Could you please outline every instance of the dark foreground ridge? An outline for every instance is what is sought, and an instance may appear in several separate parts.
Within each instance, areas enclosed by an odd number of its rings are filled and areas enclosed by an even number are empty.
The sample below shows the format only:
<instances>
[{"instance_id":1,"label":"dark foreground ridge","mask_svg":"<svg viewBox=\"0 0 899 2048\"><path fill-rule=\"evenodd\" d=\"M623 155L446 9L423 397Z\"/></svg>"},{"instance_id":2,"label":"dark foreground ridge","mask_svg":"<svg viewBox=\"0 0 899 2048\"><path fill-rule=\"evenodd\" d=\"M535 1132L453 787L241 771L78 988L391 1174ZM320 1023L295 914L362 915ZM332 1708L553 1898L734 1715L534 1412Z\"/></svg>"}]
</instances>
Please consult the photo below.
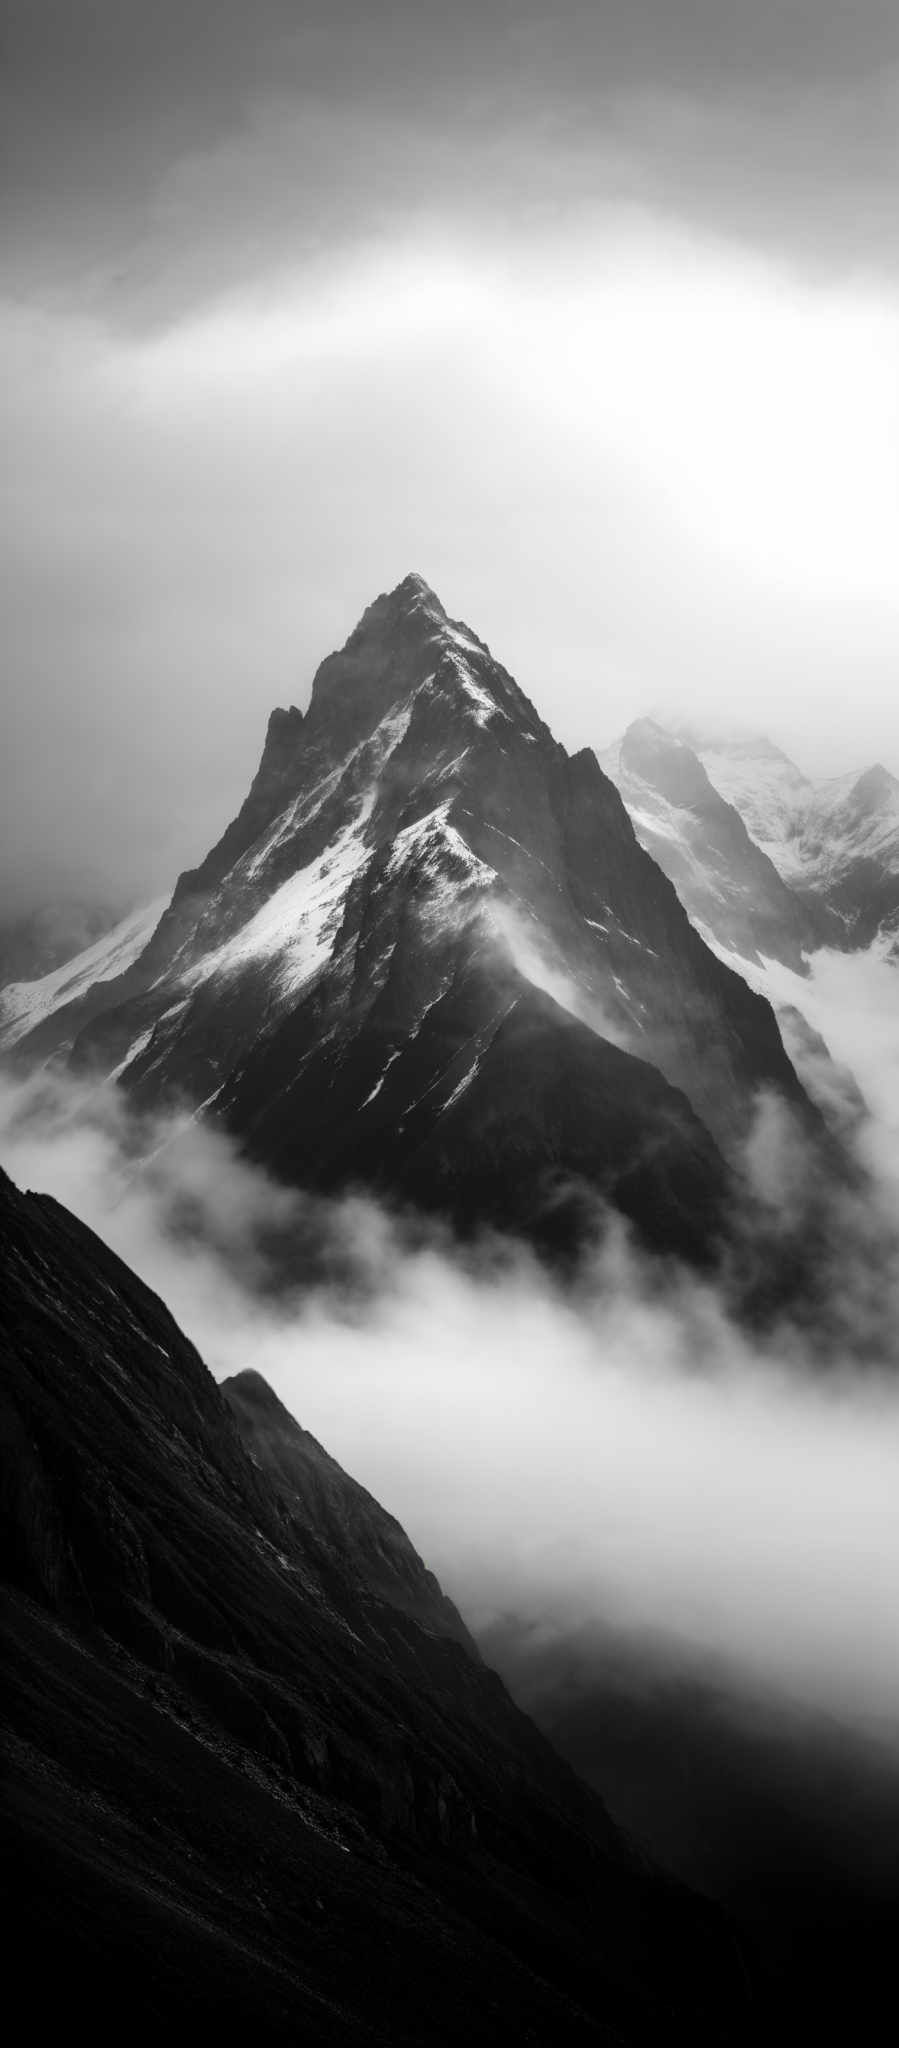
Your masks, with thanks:
<instances>
[{"instance_id":1,"label":"dark foreground ridge","mask_svg":"<svg viewBox=\"0 0 899 2048\"><path fill-rule=\"evenodd\" d=\"M160 1301L103 1244L52 1199L21 1194L0 1176L2 1247L3 1838L6 1870L7 2004L22 1995L35 2038L52 2024L99 2038L182 2038L221 2024L264 2042L365 2044L730 2041L741 2018L744 1979L732 1939L714 1910L646 1865L478 1658L459 1617L396 1523L295 1424L256 1373L241 1373L221 1391Z\"/></svg>"}]
</instances>

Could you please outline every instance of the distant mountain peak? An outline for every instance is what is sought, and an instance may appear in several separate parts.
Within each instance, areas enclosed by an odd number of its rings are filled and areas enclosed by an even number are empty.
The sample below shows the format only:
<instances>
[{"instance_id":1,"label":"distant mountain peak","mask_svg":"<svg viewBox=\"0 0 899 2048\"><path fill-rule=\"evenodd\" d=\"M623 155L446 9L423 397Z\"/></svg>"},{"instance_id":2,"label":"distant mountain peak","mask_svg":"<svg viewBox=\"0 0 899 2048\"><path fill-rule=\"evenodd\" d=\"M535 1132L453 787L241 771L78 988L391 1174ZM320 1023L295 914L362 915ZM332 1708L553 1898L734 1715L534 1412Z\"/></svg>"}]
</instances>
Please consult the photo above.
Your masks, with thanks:
<instances>
[{"instance_id":1,"label":"distant mountain peak","mask_svg":"<svg viewBox=\"0 0 899 2048\"><path fill-rule=\"evenodd\" d=\"M655 716L647 715L631 721L626 730L626 734L644 735L658 737L667 743L676 745L685 743L674 733L665 728Z\"/></svg>"},{"instance_id":2,"label":"distant mountain peak","mask_svg":"<svg viewBox=\"0 0 899 2048\"><path fill-rule=\"evenodd\" d=\"M671 879L695 923L728 951L753 960L772 955L802 973L805 953L816 942L817 930L806 907L794 898L766 853L752 839L737 807L722 796L684 730L669 732L653 716L635 720L604 758L630 812L638 839ZM728 760L757 765L761 760L786 763L776 750L761 756L755 749L770 749L770 742L744 740L722 750Z\"/></svg>"},{"instance_id":3,"label":"distant mountain peak","mask_svg":"<svg viewBox=\"0 0 899 2048\"><path fill-rule=\"evenodd\" d=\"M854 794L860 799L875 804L899 795L899 780L882 763L875 763L857 777L854 786Z\"/></svg>"},{"instance_id":4,"label":"distant mountain peak","mask_svg":"<svg viewBox=\"0 0 899 2048\"><path fill-rule=\"evenodd\" d=\"M647 716L632 721L626 729L619 744L622 749L629 747L652 750L657 753L675 756L682 754L696 758L691 744L682 733L675 733L664 727L653 717Z\"/></svg>"},{"instance_id":5,"label":"distant mountain peak","mask_svg":"<svg viewBox=\"0 0 899 2048\"><path fill-rule=\"evenodd\" d=\"M652 717L635 720L628 728L620 744L619 765L621 772L649 777L670 803L691 806L704 803L715 798L708 777L697 755L684 739L664 730Z\"/></svg>"},{"instance_id":6,"label":"distant mountain peak","mask_svg":"<svg viewBox=\"0 0 899 2048\"><path fill-rule=\"evenodd\" d=\"M621 740L606 750L603 761L614 780L633 780L626 797L646 845L649 826L645 792L637 787L637 777L672 803L700 803L699 783L688 793L684 756L676 753L677 741L691 748L696 778L705 775L707 799L716 794L736 810L755 845L773 862L781 881L800 899L811 922L803 941L805 948L827 945L850 948L867 944L880 932L893 932L899 919L899 780L880 762L821 781L812 780L767 734L745 732L722 721L678 722L669 736L654 717L635 721ZM652 839L651 849L701 923L721 936L721 904L698 909L695 867L682 868L670 819L661 838ZM761 900L750 891L746 904L755 919ZM707 878L721 896L714 874L716 855ZM778 950L769 933L761 952Z\"/></svg>"}]
</instances>

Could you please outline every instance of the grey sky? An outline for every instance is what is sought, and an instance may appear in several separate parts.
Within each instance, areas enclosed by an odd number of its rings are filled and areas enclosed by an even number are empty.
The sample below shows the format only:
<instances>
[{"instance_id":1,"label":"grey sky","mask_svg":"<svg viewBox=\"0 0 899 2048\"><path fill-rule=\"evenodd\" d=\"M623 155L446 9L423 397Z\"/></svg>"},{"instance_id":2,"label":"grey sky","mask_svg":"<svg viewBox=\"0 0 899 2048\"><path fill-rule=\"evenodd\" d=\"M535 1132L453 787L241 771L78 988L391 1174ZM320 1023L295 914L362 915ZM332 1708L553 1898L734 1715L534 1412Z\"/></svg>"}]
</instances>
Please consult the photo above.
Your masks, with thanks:
<instances>
[{"instance_id":1,"label":"grey sky","mask_svg":"<svg viewBox=\"0 0 899 2048\"><path fill-rule=\"evenodd\" d=\"M567 5L291 0L26 0L4 7L4 272L0 352L11 461L0 519L10 743L3 751L2 858L10 896L20 901L76 878L154 888L200 851L243 794L271 702L304 699L313 668L374 593L415 566L488 638L569 743L602 742L648 704L719 703L768 726L824 773L879 753L899 769L899 611L893 591L899 476L899 16L893 1L577 0Z\"/></svg>"},{"instance_id":2,"label":"grey sky","mask_svg":"<svg viewBox=\"0 0 899 2048\"><path fill-rule=\"evenodd\" d=\"M332 0L93 0L15 0L8 7L7 103L9 243L14 270L31 289L91 297L122 318L164 318L186 300L280 262L326 253L338 241L435 208L528 212L628 191L850 261L895 256L899 25L893 0L756 0L567 0L552 7L529 0Z\"/></svg>"}]
</instances>

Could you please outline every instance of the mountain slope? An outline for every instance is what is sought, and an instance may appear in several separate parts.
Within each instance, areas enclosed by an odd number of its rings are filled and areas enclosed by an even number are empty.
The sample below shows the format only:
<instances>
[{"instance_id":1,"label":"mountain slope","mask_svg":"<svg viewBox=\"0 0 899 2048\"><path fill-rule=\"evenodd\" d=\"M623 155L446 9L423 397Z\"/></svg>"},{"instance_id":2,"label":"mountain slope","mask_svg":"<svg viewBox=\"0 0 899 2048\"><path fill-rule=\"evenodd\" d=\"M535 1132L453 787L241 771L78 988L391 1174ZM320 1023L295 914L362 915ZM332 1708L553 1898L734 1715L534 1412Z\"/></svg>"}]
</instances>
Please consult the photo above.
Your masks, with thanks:
<instances>
[{"instance_id":1,"label":"mountain slope","mask_svg":"<svg viewBox=\"0 0 899 2048\"><path fill-rule=\"evenodd\" d=\"M468 1646L463 1626L398 1527L298 1429L254 1375L239 1375L224 1397L158 1298L55 1201L20 1194L2 1177L2 1430L3 1839L6 1870L7 1996L27 1993L30 2024L89 2028L93 2037L153 2039L227 2019L266 2041L405 2044L487 2041L654 2042L685 2026L695 2040L726 2039L740 2003L734 1968L716 1916L645 1867Z\"/></svg>"},{"instance_id":2,"label":"mountain slope","mask_svg":"<svg viewBox=\"0 0 899 2048\"><path fill-rule=\"evenodd\" d=\"M791 761L764 738L706 744L699 734L694 741L714 786L739 810L751 834L769 855L785 882L813 908L822 906L830 917L826 943L850 948L868 946L881 929L892 934L899 926L899 780L881 765L816 784L804 777Z\"/></svg>"},{"instance_id":3,"label":"mountain slope","mask_svg":"<svg viewBox=\"0 0 899 2048\"><path fill-rule=\"evenodd\" d=\"M649 719L636 722L601 758L621 792L640 842L671 878L686 909L707 940L772 1000L784 1045L808 1095L838 1139L853 1132L866 1108L852 1075L832 1059L826 1044L793 1003L774 998L766 966L778 961L798 974L808 974L808 957L817 947L847 945L847 926L839 914L810 891L788 888L770 857L752 840L738 809L717 793L697 753L683 740ZM734 743L731 767L743 803L756 828L787 833L799 802L809 817L812 786L766 741L753 754L751 742Z\"/></svg>"},{"instance_id":4,"label":"mountain slope","mask_svg":"<svg viewBox=\"0 0 899 2048\"><path fill-rule=\"evenodd\" d=\"M711 738L702 729L678 724L674 729L678 737L695 749L718 793L739 811L754 841L768 854L788 883L796 877L791 865L790 846L815 785L784 752L763 735L729 738L720 733Z\"/></svg>"},{"instance_id":5,"label":"mountain slope","mask_svg":"<svg viewBox=\"0 0 899 2048\"><path fill-rule=\"evenodd\" d=\"M595 1191L618 1202L653 1241L683 1248L709 1242L708 1214L723 1211L727 1176L720 1156L745 1132L760 1085L806 1105L770 1008L703 945L666 877L638 844L620 796L588 750L570 758L480 639L448 615L421 579L413 576L370 606L344 648L319 667L308 710L273 713L259 770L241 812L198 868L184 875L144 954L122 978L57 1011L20 1043L26 1060L68 1047L73 1067L115 1074L142 1106L179 1099L221 1117L257 1157L300 1183L323 1187L360 1181L462 1214L552 1232Z\"/></svg>"},{"instance_id":6,"label":"mountain slope","mask_svg":"<svg viewBox=\"0 0 899 2048\"><path fill-rule=\"evenodd\" d=\"M7 1050L28 1035L37 1032L46 1019L55 1036L53 1020L61 1010L67 1010L96 987L119 981L142 955L165 907L163 899L131 912L96 939L89 946L43 976L33 980L9 982L0 990L0 1044Z\"/></svg>"},{"instance_id":7,"label":"mountain slope","mask_svg":"<svg viewBox=\"0 0 899 2048\"><path fill-rule=\"evenodd\" d=\"M123 905L113 908L109 902L62 897L43 902L31 910L4 916L0 922L0 997L9 984L41 979L84 952L121 922Z\"/></svg>"},{"instance_id":8,"label":"mountain slope","mask_svg":"<svg viewBox=\"0 0 899 2048\"><path fill-rule=\"evenodd\" d=\"M438 1633L459 1640L474 1658L479 1654L458 1613L416 1553L402 1528L292 1417L260 1374L247 1368L221 1386L251 1460L277 1493L302 1541L314 1541L331 1567L345 1573L348 1569L381 1600Z\"/></svg>"},{"instance_id":9,"label":"mountain slope","mask_svg":"<svg viewBox=\"0 0 899 2048\"><path fill-rule=\"evenodd\" d=\"M843 924L849 945L865 947L883 930L893 934L899 927L899 780L878 764L862 773L840 777L818 786L804 815L798 845L803 890L825 902Z\"/></svg>"},{"instance_id":10,"label":"mountain slope","mask_svg":"<svg viewBox=\"0 0 899 2048\"><path fill-rule=\"evenodd\" d=\"M824 923L785 884L771 858L753 841L738 809L720 795L694 750L648 718L633 722L620 742L602 755L602 762L620 790L640 842L669 876L693 922L729 951L749 959L772 956L799 973L806 972L805 954L823 941Z\"/></svg>"}]
</instances>

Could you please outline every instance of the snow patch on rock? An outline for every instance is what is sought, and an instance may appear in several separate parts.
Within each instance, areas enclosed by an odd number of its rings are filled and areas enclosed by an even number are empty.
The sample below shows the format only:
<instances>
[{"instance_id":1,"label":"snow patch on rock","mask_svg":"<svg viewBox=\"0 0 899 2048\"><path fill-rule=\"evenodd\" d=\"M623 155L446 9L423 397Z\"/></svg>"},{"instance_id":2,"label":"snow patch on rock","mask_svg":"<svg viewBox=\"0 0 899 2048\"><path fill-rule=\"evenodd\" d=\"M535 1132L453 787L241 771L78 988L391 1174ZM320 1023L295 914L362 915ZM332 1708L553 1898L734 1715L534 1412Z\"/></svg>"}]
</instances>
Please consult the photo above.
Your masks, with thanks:
<instances>
[{"instance_id":1,"label":"snow patch on rock","mask_svg":"<svg viewBox=\"0 0 899 2048\"><path fill-rule=\"evenodd\" d=\"M208 954L190 970L187 979L195 984L217 975L236 975L264 960L277 961L277 992L284 998L304 986L330 958L350 886L372 856L363 836L373 802L373 792L354 821L317 857L284 882L235 936Z\"/></svg>"},{"instance_id":2,"label":"snow patch on rock","mask_svg":"<svg viewBox=\"0 0 899 2048\"><path fill-rule=\"evenodd\" d=\"M111 979L125 972L138 959L156 928L169 900L163 897L131 913L102 938L71 960L38 980L11 984L0 995L0 1043L7 1049L55 1011L84 994L97 982Z\"/></svg>"}]
</instances>

